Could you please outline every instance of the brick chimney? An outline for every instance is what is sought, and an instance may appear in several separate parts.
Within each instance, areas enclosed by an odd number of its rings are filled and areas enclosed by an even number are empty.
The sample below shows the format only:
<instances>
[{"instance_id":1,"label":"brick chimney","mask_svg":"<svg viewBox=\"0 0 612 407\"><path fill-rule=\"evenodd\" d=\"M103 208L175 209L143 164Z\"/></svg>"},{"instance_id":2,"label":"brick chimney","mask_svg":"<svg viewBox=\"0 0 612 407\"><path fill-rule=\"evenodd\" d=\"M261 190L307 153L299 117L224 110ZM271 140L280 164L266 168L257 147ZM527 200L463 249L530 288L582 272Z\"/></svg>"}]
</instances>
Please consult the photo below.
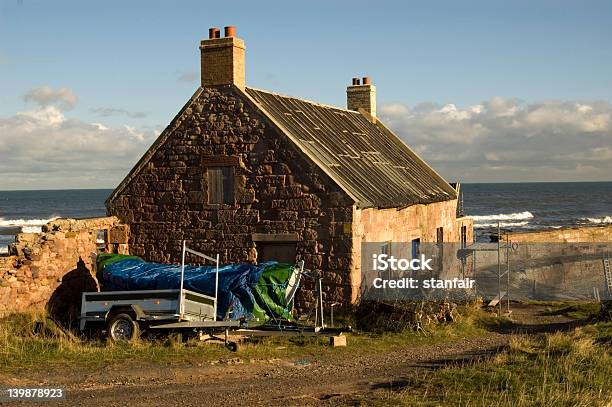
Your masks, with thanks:
<instances>
[{"instance_id":1,"label":"brick chimney","mask_svg":"<svg viewBox=\"0 0 612 407\"><path fill-rule=\"evenodd\" d=\"M376 117L376 87L370 83L369 77L363 77L361 84L359 78L356 77L352 79L352 85L347 87L347 108L356 111L361 108L367 111L371 116Z\"/></svg>"},{"instance_id":2,"label":"brick chimney","mask_svg":"<svg viewBox=\"0 0 612 407\"><path fill-rule=\"evenodd\" d=\"M245 88L245 48L244 41L236 36L236 28L232 26L228 26L224 28L224 38L220 37L220 29L215 27L209 29L209 38L201 41L200 45L201 55L201 86L227 85L233 84L241 88Z\"/></svg>"}]
</instances>

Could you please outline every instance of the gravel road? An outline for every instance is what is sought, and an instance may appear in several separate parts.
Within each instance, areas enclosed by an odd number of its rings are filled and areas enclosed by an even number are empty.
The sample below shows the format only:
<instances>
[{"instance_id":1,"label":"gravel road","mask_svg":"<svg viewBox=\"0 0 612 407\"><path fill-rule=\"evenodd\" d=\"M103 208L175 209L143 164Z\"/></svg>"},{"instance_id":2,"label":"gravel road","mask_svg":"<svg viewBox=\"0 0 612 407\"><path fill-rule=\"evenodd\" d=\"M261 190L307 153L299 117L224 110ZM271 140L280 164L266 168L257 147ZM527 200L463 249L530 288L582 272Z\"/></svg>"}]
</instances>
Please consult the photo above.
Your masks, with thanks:
<instances>
[{"instance_id":1,"label":"gravel road","mask_svg":"<svg viewBox=\"0 0 612 407\"><path fill-rule=\"evenodd\" d=\"M67 387L67 397L65 401L48 405L83 406L149 406L171 405L194 406L221 405L278 405L353 404L358 397L382 389L400 389L408 383L410 376L419 371L435 368L446 364L467 362L493 355L506 345L513 330L507 330L499 333L490 332L478 337L461 339L437 344L395 349L390 352L374 352L349 358L318 359L313 357L302 360L277 359L251 362L240 359L238 352L235 359L212 365L138 365L114 366L84 375L75 371L39 372L28 380L31 385L37 381L42 385L61 385ZM542 317L532 308L517 309L517 318L522 324L518 329L534 334L553 329L559 329L572 322L562 317Z\"/></svg>"}]
</instances>

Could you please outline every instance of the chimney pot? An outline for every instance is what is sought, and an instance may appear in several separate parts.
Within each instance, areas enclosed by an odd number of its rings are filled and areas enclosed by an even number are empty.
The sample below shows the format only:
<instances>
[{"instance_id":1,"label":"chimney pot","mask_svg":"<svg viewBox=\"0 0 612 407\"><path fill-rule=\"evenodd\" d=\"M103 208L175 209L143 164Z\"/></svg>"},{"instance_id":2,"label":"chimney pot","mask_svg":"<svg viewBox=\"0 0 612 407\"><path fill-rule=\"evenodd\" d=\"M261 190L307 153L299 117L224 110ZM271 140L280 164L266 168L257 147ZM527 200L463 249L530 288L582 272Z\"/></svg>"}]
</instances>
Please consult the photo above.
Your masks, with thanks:
<instances>
[{"instance_id":1,"label":"chimney pot","mask_svg":"<svg viewBox=\"0 0 612 407\"><path fill-rule=\"evenodd\" d=\"M363 85L369 85L370 83L370 78L366 76L364 76L362 81Z\"/></svg>"},{"instance_id":2,"label":"chimney pot","mask_svg":"<svg viewBox=\"0 0 612 407\"><path fill-rule=\"evenodd\" d=\"M236 35L236 27L234 26L228 26L224 27L224 33L225 37L235 37Z\"/></svg>"},{"instance_id":3,"label":"chimney pot","mask_svg":"<svg viewBox=\"0 0 612 407\"><path fill-rule=\"evenodd\" d=\"M353 77L352 80L352 85L355 86L360 84L360 79L357 77Z\"/></svg>"},{"instance_id":4,"label":"chimney pot","mask_svg":"<svg viewBox=\"0 0 612 407\"><path fill-rule=\"evenodd\" d=\"M209 29L209 39L221 38L220 37L220 29L216 27L214 27Z\"/></svg>"}]
</instances>

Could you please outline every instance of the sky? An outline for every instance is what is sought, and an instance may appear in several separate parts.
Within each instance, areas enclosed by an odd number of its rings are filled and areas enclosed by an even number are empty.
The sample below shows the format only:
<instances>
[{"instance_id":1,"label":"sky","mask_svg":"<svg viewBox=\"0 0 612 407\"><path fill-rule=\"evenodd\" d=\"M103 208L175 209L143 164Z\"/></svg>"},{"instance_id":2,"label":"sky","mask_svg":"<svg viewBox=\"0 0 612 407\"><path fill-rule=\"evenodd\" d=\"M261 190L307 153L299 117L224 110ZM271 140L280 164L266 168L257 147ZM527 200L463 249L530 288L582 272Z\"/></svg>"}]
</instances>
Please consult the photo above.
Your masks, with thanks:
<instances>
[{"instance_id":1,"label":"sky","mask_svg":"<svg viewBox=\"0 0 612 407\"><path fill-rule=\"evenodd\" d=\"M345 88L353 76L370 76L377 88L378 116L449 181L478 182L573 181L612 181L612 2L608 1L369 1L215 1L169 1L91 2L0 0L0 189L114 188L198 87L199 40L207 37L208 27L235 25L239 36L246 41L246 85L333 105L345 106Z\"/></svg>"}]
</instances>

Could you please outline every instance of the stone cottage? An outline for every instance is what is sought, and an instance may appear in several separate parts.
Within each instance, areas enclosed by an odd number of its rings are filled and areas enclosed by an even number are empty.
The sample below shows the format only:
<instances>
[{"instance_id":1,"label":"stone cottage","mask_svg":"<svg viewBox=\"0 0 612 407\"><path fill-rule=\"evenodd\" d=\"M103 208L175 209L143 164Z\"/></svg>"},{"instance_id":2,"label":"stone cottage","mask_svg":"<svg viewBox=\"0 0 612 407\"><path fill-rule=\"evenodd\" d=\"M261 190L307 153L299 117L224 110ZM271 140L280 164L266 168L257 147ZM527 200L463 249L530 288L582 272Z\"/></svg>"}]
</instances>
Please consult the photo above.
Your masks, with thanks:
<instances>
[{"instance_id":1,"label":"stone cottage","mask_svg":"<svg viewBox=\"0 0 612 407\"><path fill-rule=\"evenodd\" d=\"M155 262L178 262L180 255L181 241L185 239L195 249L211 255L219 253L224 262L259 262L271 259L290 262L304 259L306 268L321 271L328 301L354 302L358 297L360 286L360 247L362 242L413 241L432 242L472 241L472 220L457 217L457 190L440 176L376 117L376 89L368 78L354 78L347 88L347 108L334 107L248 87L245 83L245 44L235 33L235 27L225 27L223 38L217 28L209 29L209 38L201 41L201 84L190 99L107 200L108 214L116 216L130 227L129 245L131 253ZM302 301L309 301L307 290Z\"/></svg>"}]
</instances>

